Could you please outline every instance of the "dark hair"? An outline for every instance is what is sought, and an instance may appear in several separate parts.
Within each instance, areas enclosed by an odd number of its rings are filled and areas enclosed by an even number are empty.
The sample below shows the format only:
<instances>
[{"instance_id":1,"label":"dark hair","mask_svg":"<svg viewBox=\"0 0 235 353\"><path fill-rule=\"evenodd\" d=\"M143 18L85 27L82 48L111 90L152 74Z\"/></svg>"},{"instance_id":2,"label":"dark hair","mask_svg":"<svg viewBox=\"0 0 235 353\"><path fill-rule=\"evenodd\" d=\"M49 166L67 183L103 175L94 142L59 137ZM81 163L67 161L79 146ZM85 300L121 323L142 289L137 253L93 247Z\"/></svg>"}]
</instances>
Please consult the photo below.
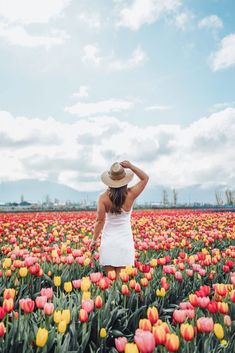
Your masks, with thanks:
<instances>
[{"instance_id":1,"label":"dark hair","mask_svg":"<svg viewBox=\"0 0 235 353\"><path fill-rule=\"evenodd\" d=\"M121 212L121 208L126 198L127 194L127 185L124 185L124 186L117 188L115 188L109 187L107 191L110 199L112 203L112 206L110 210L111 213L120 214Z\"/></svg>"}]
</instances>

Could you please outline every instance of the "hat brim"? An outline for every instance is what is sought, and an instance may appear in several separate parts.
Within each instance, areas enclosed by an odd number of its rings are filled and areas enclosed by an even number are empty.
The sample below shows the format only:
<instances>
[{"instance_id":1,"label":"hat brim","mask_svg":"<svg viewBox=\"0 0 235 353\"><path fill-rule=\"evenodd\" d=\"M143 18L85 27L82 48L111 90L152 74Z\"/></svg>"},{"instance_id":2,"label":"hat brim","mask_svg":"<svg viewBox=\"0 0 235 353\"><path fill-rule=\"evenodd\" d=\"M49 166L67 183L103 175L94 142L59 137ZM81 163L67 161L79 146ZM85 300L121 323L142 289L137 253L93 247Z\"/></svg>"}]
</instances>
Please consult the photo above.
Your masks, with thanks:
<instances>
[{"instance_id":1,"label":"hat brim","mask_svg":"<svg viewBox=\"0 0 235 353\"><path fill-rule=\"evenodd\" d=\"M103 172L101 175L101 179L104 184L110 187L116 188L121 187L128 184L133 178L134 177L134 173L130 170L125 170L126 175L125 176L125 177L119 180L115 180L111 179L108 173L108 171Z\"/></svg>"}]
</instances>

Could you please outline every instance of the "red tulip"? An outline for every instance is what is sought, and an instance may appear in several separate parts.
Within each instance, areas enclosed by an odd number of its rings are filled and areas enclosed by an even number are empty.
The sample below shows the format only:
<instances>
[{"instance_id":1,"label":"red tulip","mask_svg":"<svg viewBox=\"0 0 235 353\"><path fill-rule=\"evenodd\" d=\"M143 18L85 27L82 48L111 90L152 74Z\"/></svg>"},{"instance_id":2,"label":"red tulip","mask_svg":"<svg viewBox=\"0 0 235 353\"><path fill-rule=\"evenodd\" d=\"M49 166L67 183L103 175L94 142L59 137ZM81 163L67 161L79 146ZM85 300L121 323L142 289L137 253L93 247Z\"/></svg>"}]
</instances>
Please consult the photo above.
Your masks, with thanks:
<instances>
[{"instance_id":1,"label":"red tulip","mask_svg":"<svg viewBox=\"0 0 235 353\"><path fill-rule=\"evenodd\" d=\"M35 304L35 303L32 299L28 298L23 298L19 300L19 304L21 311L22 309L25 313L29 313L33 312Z\"/></svg>"},{"instance_id":2,"label":"red tulip","mask_svg":"<svg viewBox=\"0 0 235 353\"><path fill-rule=\"evenodd\" d=\"M0 325L0 337L3 337L6 331L5 326L3 322L1 322Z\"/></svg>"},{"instance_id":3,"label":"red tulip","mask_svg":"<svg viewBox=\"0 0 235 353\"><path fill-rule=\"evenodd\" d=\"M5 315L5 311L3 307L1 305L0 307L0 320L2 320L3 319Z\"/></svg>"}]
</instances>

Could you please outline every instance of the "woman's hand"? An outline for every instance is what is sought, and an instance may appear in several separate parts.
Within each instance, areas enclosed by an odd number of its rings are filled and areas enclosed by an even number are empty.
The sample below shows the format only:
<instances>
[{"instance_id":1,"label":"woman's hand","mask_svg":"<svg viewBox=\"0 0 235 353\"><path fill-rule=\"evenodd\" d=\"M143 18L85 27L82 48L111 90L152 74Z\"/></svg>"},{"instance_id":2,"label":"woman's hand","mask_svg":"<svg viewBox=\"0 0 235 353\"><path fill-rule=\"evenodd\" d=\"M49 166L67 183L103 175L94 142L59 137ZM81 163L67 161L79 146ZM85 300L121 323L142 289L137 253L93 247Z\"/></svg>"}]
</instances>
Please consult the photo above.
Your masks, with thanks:
<instances>
[{"instance_id":1,"label":"woman's hand","mask_svg":"<svg viewBox=\"0 0 235 353\"><path fill-rule=\"evenodd\" d=\"M128 168L131 169L132 165L131 162L130 162L126 160L125 160L121 162L120 161L120 165L124 168Z\"/></svg>"},{"instance_id":2,"label":"woman's hand","mask_svg":"<svg viewBox=\"0 0 235 353\"><path fill-rule=\"evenodd\" d=\"M96 241L93 239L92 239L90 244L89 247L90 252L91 251L95 249L98 241L96 239Z\"/></svg>"}]
</instances>

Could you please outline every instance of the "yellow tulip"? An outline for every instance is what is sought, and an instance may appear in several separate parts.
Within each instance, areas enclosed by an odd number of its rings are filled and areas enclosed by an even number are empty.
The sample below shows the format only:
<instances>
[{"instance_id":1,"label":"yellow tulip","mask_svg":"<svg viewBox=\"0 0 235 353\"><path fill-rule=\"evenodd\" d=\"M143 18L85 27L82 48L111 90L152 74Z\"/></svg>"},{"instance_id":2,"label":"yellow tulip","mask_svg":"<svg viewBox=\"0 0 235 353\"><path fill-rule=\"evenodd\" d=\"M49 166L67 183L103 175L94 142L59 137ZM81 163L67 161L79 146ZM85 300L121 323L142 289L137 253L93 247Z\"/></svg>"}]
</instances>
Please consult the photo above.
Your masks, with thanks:
<instances>
[{"instance_id":1,"label":"yellow tulip","mask_svg":"<svg viewBox=\"0 0 235 353\"><path fill-rule=\"evenodd\" d=\"M91 293L88 291L84 291L82 296L82 300L87 300L91 298Z\"/></svg>"},{"instance_id":2,"label":"yellow tulip","mask_svg":"<svg viewBox=\"0 0 235 353\"><path fill-rule=\"evenodd\" d=\"M227 345L228 341L227 343L227 340L224 339L220 341L221 345Z\"/></svg>"},{"instance_id":3,"label":"yellow tulip","mask_svg":"<svg viewBox=\"0 0 235 353\"><path fill-rule=\"evenodd\" d=\"M107 335L106 329L105 328L101 328L100 332L100 336L101 338L105 338Z\"/></svg>"},{"instance_id":4,"label":"yellow tulip","mask_svg":"<svg viewBox=\"0 0 235 353\"><path fill-rule=\"evenodd\" d=\"M88 258L87 257L84 261L84 266L88 266L89 265L91 260Z\"/></svg>"},{"instance_id":5,"label":"yellow tulip","mask_svg":"<svg viewBox=\"0 0 235 353\"><path fill-rule=\"evenodd\" d=\"M218 323L215 323L214 326L214 332L217 338L221 340L224 338L224 331L222 325Z\"/></svg>"},{"instance_id":6,"label":"yellow tulip","mask_svg":"<svg viewBox=\"0 0 235 353\"><path fill-rule=\"evenodd\" d=\"M54 310L54 317L53 315L54 321L57 325L61 320L61 318L62 314L60 310L56 310L55 312Z\"/></svg>"},{"instance_id":7,"label":"yellow tulip","mask_svg":"<svg viewBox=\"0 0 235 353\"><path fill-rule=\"evenodd\" d=\"M125 270L128 275L132 275L133 271L133 270L132 266L126 266Z\"/></svg>"},{"instance_id":8,"label":"yellow tulip","mask_svg":"<svg viewBox=\"0 0 235 353\"><path fill-rule=\"evenodd\" d=\"M10 267L12 263L12 260L9 258L5 258L3 262L3 268L6 269Z\"/></svg>"},{"instance_id":9,"label":"yellow tulip","mask_svg":"<svg viewBox=\"0 0 235 353\"><path fill-rule=\"evenodd\" d=\"M72 282L65 282L64 285L64 290L68 293L70 293L72 291L73 287L72 286Z\"/></svg>"},{"instance_id":10,"label":"yellow tulip","mask_svg":"<svg viewBox=\"0 0 235 353\"><path fill-rule=\"evenodd\" d=\"M66 321L65 320L61 320L58 325L58 332L60 333L64 333L66 331L67 325Z\"/></svg>"},{"instance_id":11,"label":"yellow tulip","mask_svg":"<svg viewBox=\"0 0 235 353\"><path fill-rule=\"evenodd\" d=\"M48 330L44 328L39 328L36 335L36 344L37 346L42 348L43 347L44 347L48 339Z\"/></svg>"},{"instance_id":12,"label":"yellow tulip","mask_svg":"<svg viewBox=\"0 0 235 353\"><path fill-rule=\"evenodd\" d=\"M64 309L63 311L62 309L61 320L61 321L65 321L67 325L68 323L69 325L70 319L71 321L71 317L70 310L68 309Z\"/></svg>"},{"instance_id":13,"label":"yellow tulip","mask_svg":"<svg viewBox=\"0 0 235 353\"><path fill-rule=\"evenodd\" d=\"M150 265L153 267L156 267L157 265L157 259L153 259L150 261Z\"/></svg>"},{"instance_id":14,"label":"yellow tulip","mask_svg":"<svg viewBox=\"0 0 235 353\"><path fill-rule=\"evenodd\" d=\"M156 295L159 297L164 297L166 294L166 292L164 288L160 288L162 289L157 289L156 291Z\"/></svg>"},{"instance_id":15,"label":"yellow tulip","mask_svg":"<svg viewBox=\"0 0 235 353\"><path fill-rule=\"evenodd\" d=\"M125 347L125 351L123 352L128 353L139 353L139 351L137 345L134 343L126 343Z\"/></svg>"},{"instance_id":16,"label":"yellow tulip","mask_svg":"<svg viewBox=\"0 0 235 353\"><path fill-rule=\"evenodd\" d=\"M58 287L61 285L61 277L59 276L55 276L54 279L54 284L57 288Z\"/></svg>"},{"instance_id":17,"label":"yellow tulip","mask_svg":"<svg viewBox=\"0 0 235 353\"><path fill-rule=\"evenodd\" d=\"M54 249L52 251L52 257L57 257L58 255L57 251L58 250Z\"/></svg>"},{"instance_id":18,"label":"yellow tulip","mask_svg":"<svg viewBox=\"0 0 235 353\"><path fill-rule=\"evenodd\" d=\"M91 283L89 279L90 278L83 278L81 284L81 291L88 291L90 287Z\"/></svg>"},{"instance_id":19,"label":"yellow tulip","mask_svg":"<svg viewBox=\"0 0 235 353\"><path fill-rule=\"evenodd\" d=\"M27 267L21 267L19 270L19 276L22 277L22 278L27 276L28 272L28 271Z\"/></svg>"}]
</instances>

